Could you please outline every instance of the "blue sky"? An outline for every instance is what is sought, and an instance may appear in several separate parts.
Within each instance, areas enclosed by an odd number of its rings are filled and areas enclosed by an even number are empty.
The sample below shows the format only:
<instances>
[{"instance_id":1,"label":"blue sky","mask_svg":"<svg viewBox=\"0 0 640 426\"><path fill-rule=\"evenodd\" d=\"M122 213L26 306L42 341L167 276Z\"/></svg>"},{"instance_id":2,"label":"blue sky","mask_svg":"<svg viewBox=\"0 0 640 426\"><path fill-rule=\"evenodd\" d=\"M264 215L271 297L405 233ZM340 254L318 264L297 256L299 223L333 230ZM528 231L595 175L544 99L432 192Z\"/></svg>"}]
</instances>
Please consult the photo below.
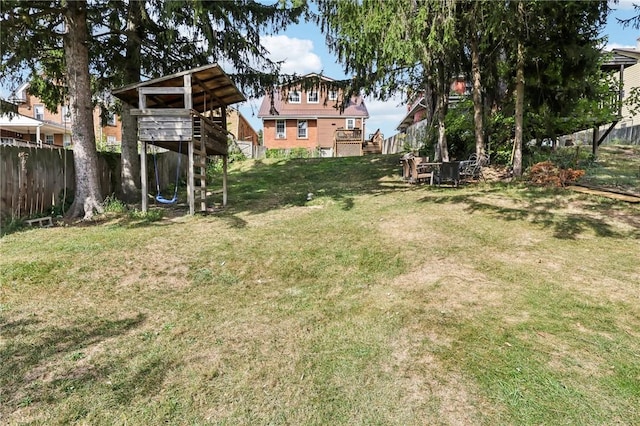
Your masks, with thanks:
<instances>
[{"instance_id":1,"label":"blue sky","mask_svg":"<svg viewBox=\"0 0 640 426\"><path fill-rule=\"evenodd\" d=\"M336 62L336 57L328 51L322 34L314 23L305 23L290 27L284 32L275 36L265 38L265 44L273 59L284 61L283 71L289 73L304 74L312 72L323 72L326 76L337 79L346 78L342 66ZM400 95L394 99L386 102L367 98L366 103L370 116L366 123L366 134L372 133L379 127L386 138L396 133L396 127L404 116L407 107L400 105ZM636 46L636 40L640 35L640 30L628 27L624 28L618 23L616 18L625 19L636 15L631 1L620 1L617 5L611 4L613 10L610 15L605 30L602 35L609 37L606 49L626 47L632 48ZM240 110L250 122L256 131L262 128L262 121L256 117L262 99L252 99L240 106ZM640 0L634 0L639 4Z\"/></svg>"}]
</instances>

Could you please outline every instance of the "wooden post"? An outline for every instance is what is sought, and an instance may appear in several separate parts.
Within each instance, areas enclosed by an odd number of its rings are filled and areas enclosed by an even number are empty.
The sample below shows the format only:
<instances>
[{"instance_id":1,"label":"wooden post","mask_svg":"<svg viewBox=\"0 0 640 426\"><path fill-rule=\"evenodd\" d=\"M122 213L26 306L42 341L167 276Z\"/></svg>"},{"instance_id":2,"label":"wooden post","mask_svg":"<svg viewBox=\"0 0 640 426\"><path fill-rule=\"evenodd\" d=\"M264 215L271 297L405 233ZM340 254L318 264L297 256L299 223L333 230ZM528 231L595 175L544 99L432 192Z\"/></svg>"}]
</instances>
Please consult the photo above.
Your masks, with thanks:
<instances>
[{"instance_id":1,"label":"wooden post","mask_svg":"<svg viewBox=\"0 0 640 426\"><path fill-rule=\"evenodd\" d=\"M592 148L592 153L595 157L597 154L598 149L599 133L599 126L595 126L593 129Z\"/></svg>"},{"instance_id":2,"label":"wooden post","mask_svg":"<svg viewBox=\"0 0 640 426\"><path fill-rule=\"evenodd\" d=\"M141 196L142 194L141 206L142 212L147 212L148 208L148 193L147 170L147 141L142 142L141 159Z\"/></svg>"},{"instance_id":3,"label":"wooden post","mask_svg":"<svg viewBox=\"0 0 640 426\"><path fill-rule=\"evenodd\" d=\"M188 171L187 188L187 192L189 207L189 213L194 216L195 212L195 201L194 178L194 141L195 140L191 139L188 144Z\"/></svg>"},{"instance_id":4,"label":"wooden post","mask_svg":"<svg viewBox=\"0 0 640 426\"><path fill-rule=\"evenodd\" d=\"M207 159L205 142L204 138L199 140L200 148L200 155L198 159L198 172L199 176L200 196L200 211L206 214L207 208L207 201L206 178L206 159Z\"/></svg>"},{"instance_id":5,"label":"wooden post","mask_svg":"<svg viewBox=\"0 0 640 426\"><path fill-rule=\"evenodd\" d=\"M228 159L228 155L224 155L223 158L223 201L222 203L223 207L227 205L227 179Z\"/></svg>"},{"instance_id":6,"label":"wooden post","mask_svg":"<svg viewBox=\"0 0 640 426\"><path fill-rule=\"evenodd\" d=\"M186 74L183 79L184 83L184 99L185 109L190 110L193 108L192 90L191 79L191 74Z\"/></svg>"},{"instance_id":7,"label":"wooden post","mask_svg":"<svg viewBox=\"0 0 640 426\"><path fill-rule=\"evenodd\" d=\"M619 86L618 101L618 118L621 119L622 117L622 110L624 94L624 65L622 64L621 63L620 68Z\"/></svg>"}]
</instances>

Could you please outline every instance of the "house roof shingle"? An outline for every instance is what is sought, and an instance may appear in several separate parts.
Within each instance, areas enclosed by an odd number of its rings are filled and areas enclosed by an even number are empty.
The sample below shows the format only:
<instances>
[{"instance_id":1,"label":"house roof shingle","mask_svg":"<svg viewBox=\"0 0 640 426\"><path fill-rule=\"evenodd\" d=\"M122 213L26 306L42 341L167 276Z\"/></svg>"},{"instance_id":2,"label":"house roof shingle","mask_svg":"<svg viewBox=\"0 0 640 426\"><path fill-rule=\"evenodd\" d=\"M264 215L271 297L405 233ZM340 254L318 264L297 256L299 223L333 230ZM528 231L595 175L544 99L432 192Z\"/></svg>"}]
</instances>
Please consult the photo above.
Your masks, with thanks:
<instances>
[{"instance_id":1,"label":"house roof shingle","mask_svg":"<svg viewBox=\"0 0 640 426\"><path fill-rule=\"evenodd\" d=\"M301 95L302 101L300 104L287 102L282 99L280 90L275 90L273 96L273 110L269 95L264 97L258 113L258 117L264 119L287 118L313 118L336 117L356 117L369 118L369 113L361 96L353 96L347 107L341 112L334 101L328 101L325 105L321 99L319 103L310 104L305 102L305 97ZM325 78L328 82L333 80Z\"/></svg>"}]
</instances>

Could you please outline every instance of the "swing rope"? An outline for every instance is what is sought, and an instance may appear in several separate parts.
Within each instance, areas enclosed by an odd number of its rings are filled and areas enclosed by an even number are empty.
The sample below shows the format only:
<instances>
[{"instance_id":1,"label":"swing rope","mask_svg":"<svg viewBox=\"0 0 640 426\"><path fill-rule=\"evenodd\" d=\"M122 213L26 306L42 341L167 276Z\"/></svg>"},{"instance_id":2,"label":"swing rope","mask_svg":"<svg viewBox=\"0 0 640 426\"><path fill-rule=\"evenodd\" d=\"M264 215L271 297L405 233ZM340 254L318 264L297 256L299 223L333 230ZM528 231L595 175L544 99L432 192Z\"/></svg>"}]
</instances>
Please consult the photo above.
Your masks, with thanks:
<instances>
[{"instance_id":1,"label":"swing rope","mask_svg":"<svg viewBox=\"0 0 640 426\"><path fill-rule=\"evenodd\" d=\"M157 194L155 198L158 203L165 204L173 204L177 202L178 197L177 197L180 172L181 156L182 141L180 141L178 154L179 154L176 171L176 178L175 182L173 198L169 199L162 197L160 189L160 185L158 169L157 156L157 147L154 153L154 160Z\"/></svg>"}]
</instances>

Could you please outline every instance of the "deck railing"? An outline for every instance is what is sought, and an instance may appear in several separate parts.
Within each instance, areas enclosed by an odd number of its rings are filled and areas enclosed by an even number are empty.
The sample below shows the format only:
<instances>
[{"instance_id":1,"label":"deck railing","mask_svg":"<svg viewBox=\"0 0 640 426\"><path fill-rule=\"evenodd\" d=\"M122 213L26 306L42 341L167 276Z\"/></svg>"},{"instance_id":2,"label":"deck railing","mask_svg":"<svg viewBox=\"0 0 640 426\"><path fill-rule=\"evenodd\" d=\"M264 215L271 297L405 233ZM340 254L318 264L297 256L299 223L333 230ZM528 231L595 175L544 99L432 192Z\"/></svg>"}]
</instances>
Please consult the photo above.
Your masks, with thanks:
<instances>
[{"instance_id":1,"label":"deck railing","mask_svg":"<svg viewBox=\"0 0 640 426\"><path fill-rule=\"evenodd\" d=\"M339 129L335 131L335 141L362 141L362 130L357 128L352 129Z\"/></svg>"}]
</instances>

